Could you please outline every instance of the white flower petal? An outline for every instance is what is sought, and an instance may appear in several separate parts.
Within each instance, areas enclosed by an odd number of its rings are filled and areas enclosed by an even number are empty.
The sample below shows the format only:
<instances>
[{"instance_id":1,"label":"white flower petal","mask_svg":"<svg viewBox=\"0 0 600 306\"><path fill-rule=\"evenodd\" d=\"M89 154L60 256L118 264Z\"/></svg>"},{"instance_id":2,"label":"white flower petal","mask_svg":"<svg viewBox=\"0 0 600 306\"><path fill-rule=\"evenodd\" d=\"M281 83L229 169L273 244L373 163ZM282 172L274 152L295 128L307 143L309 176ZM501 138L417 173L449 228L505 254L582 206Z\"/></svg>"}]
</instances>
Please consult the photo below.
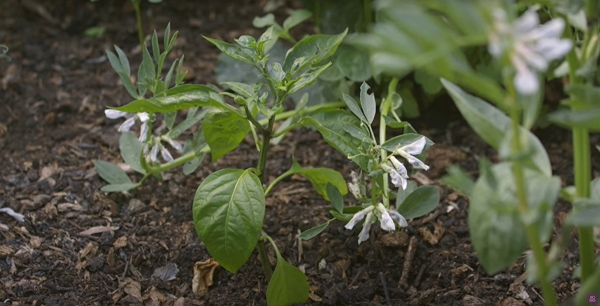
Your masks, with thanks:
<instances>
[{"instance_id":1,"label":"white flower petal","mask_svg":"<svg viewBox=\"0 0 600 306\"><path fill-rule=\"evenodd\" d=\"M172 162L173 160L173 158L169 151L164 147L162 147L161 150L161 155L166 162Z\"/></svg>"},{"instance_id":2,"label":"white flower petal","mask_svg":"<svg viewBox=\"0 0 600 306\"><path fill-rule=\"evenodd\" d=\"M399 151L400 150L401 150L411 155L420 155L423 150L426 143L425 137L421 137L416 141L407 145L400 147Z\"/></svg>"},{"instance_id":3,"label":"white flower petal","mask_svg":"<svg viewBox=\"0 0 600 306\"><path fill-rule=\"evenodd\" d=\"M515 58L517 57L524 61L530 66L531 66L539 71L544 71L547 69L548 63L547 59L541 55L537 53L520 43L515 44L515 50L516 54L512 56Z\"/></svg>"},{"instance_id":4,"label":"white flower petal","mask_svg":"<svg viewBox=\"0 0 600 306\"><path fill-rule=\"evenodd\" d=\"M108 109L103 112L105 112L105 116L110 119L115 119L119 118L124 117L128 114L127 113L120 111L112 109Z\"/></svg>"},{"instance_id":5,"label":"white flower petal","mask_svg":"<svg viewBox=\"0 0 600 306\"><path fill-rule=\"evenodd\" d=\"M393 221L390 215L387 210L383 204L379 203L377 207L381 215L380 219L381 227L384 230L389 231L393 231L396 229Z\"/></svg>"},{"instance_id":6,"label":"white flower petal","mask_svg":"<svg viewBox=\"0 0 600 306\"><path fill-rule=\"evenodd\" d=\"M515 29L515 32L519 33L523 33L531 31L535 29L539 24L539 18L537 13L533 10L528 10L520 16L516 21L514 25Z\"/></svg>"},{"instance_id":7,"label":"white flower petal","mask_svg":"<svg viewBox=\"0 0 600 306\"><path fill-rule=\"evenodd\" d=\"M373 210L373 206L370 206L354 214L353 218L345 225L345 228L350 230L358 223L364 219L366 214Z\"/></svg>"},{"instance_id":8,"label":"white flower petal","mask_svg":"<svg viewBox=\"0 0 600 306\"><path fill-rule=\"evenodd\" d=\"M561 36L565 26L564 20L560 18L555 18L541 26L528 32L524 38L528 40L532 40L533 41L545 38L552 38Z\"/></svg>"},{"instance_id":9,"label":"white flower petal","mask_svg":"<svg viewBox=\"0 0 600 306\"><path fill-rule=\"evenodd\" d=\"M516 89L520 94L527 95L531 95L536 93L539 89L539 82L536 74L528 69L518 71L514 79L514 84Z\"/></svg>"},{"instance_id":10,"label":"white flower petal","mask_svg":"<svg viewBox=\"0 0 600 306\"><path fill-rule=\"evenodd\" d=\"M149 127L147 123L145 121L141 126L139 138L139 140L141 143L145 143L147 139Z\"/></svg>"},{"instance_id":11,"label":"white flower petal","mask_svg":"<svg viewBox=\"0 0 600 306\"><path fill-rule=\"evenodd\" d=\"M548 60L552 60L560 58L564 56L571 50L572 46L572 42L567 39L563 39L553 38L551 39L547 39L539 40L534 47L535 51L540 54Z\"/></svg>"},{"instance_id":12,"label":"white flower petal","mask_svg":"<svg viewBox=\"0 0 600 306\"><path fill-rule=\"evenodd\" d=\"M157 160L158 153L159 149L160 149L158 144L155 144L152 148L150 152L150 159L152 162L156 162Z\"/></svg>"},{"instance_id":13,"label":"white flower petal","mask_svg":"<svg viewBox=\"0 0 600 306\"><path fill-rule=\"evenodd\" d=\"M168 141L171 146L177 151L181 153L183 150L183 146L182 148L181 144L174 140L169 138Z\"/></svg>"},{"instance_id":14,"label":"white flower petal","mask_svg":"<svg viewBox=\"0 0 600 306\"><path fill-rule=\"evenodd\" d=\"M118 129L119 132L128 132L135 123L135 121L134 117L130 117L132 118L128 118L125 122L124 121Z\"/></svg>"},{"instance_id":15,"label":"white flower petal","mask_svg":"<svg viewBox=\"0 0 600 306\"><path fill-rule=\"evenodd\" d=\"M149 114L147 113L143 112L141 113L137 113L137 116L141 122L145 122L149 120Z\"/></svg>"},{"instance_id":16,"label":"white flower petal","mask_svg":"<svg viewBox=\"0 0 600 306\"><path fill-rule=\"evenodd\" d=\"M414 168L419 169L423 169L426 171L430 168L420 160L417 158L413 156L408 156L407 159L410 164L413 165Z\"/></svg>"},{"instance_id":17,"label":"white flower petal","mask_svg":"<svg viewBox=\"0 0 600 306\"><path fill-rule=\"evenodd\" d=\"M405 218L395 210L388 210L388 212L392 219L401 227L407 227L408 225L408 224Z\"/></svg>"},{"instance_id":18,"label":"white flower petal","mask_svg":"<svg viewBox=\"0 0 600 306\"><path fill-rule=\"evenodd\" d=\"M359 234L358 244L360 245L361 242L368 240L369 236L370 229L373 217L374 217L373 212L369 212L366 217L366 219L363 225L363 227L360 233Z\"/></svg>"},{"instance_id":19,"label":"white flower petal","mask_svg":"<svg viewBox=\"0 0 600 306\"><path fill-rule=\"evenodd\" d=\"M405 190L407 186L407 180L396 171L391 171L390 174L392 182L393 185L397 187L402 187L403 190Z\"/></svg>"}]
</instances>

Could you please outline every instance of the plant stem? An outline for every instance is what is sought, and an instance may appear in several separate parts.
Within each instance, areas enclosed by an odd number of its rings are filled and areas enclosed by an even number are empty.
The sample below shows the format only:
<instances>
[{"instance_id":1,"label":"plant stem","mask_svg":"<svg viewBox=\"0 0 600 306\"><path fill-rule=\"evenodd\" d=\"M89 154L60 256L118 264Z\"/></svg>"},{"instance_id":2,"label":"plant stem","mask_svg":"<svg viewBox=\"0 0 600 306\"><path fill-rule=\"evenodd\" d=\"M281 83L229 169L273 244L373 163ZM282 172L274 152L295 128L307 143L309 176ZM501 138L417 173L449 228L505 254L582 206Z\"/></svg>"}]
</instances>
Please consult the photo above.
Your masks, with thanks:
<instances>
[{"instance_id":1,"label":"plant stem","mask_svg":"<svg viewBox=\"0 0 600 306\"><path fill-rule=\"evenodd\" d=\"M274 187L275 185L287 177L294 174L290 171L286 171L286 172L277 177L265 190L264 192L265 196L266 197Z\"/></svg>"},{"instance_id":2,"label":"plant stem","mask_svg":"<svg viewBox=\"0 0 600 306\"><path fill-rule=\"evenodd\" d=\"M145 43L144 34L142 23L141 10L141 0L131 0L134 6L135 11L136 15L136 19L138 36L139 41L140 45L141 51L143 51Z\"/></svg>"},{"instance_id":3,"label":"plant stem","mask_svg":"<svg viewBox=\"0 0 600 306\"><path fill-rule=\"evenodd\" d=\"M264 272L268 282L271 278L273 273L273 270L267 255L264 239L259 239L259 240L256 246L257 249L259 254L259 258ZM265 235L264 232L263 235Z\"/></svg>"},{"instance_id":4,"label":"plant stem","mask_svg":"<svg viewBox=\"0 0 600 306\"><path fill-rule=\"evenodd\" d=\"M259 160L258 169L260 175L261 181L264 184L266 181L266 165L267 155L273 130L273 126L275 121L275 115L268 119L268 124L267 128L263 129L262 137L262 141Z\"/></svg>"},{"instance_id":5,"label":"plant stem","mask_svg":"<svg viewBox=\"0 0 600 306\"><path fill-rule=\"evenodd\" d=\"M385 99L381 108L381 112L379 132L379 145L383 144L386 140L386 122L384 116L388 116L387 115L392 106L392 94L396 92L396 87L398 83L399 79L394 77L390 82L388 86L388 91L386 99ZM390 207L388 192L389 184L388 175L384 173L383 180L383 203L386 208ZM387 152L385 149L381 149L381 161L384 162L387 160Z\"/></svg>"},{"instance_id":6,"label":"plant stem","mask_svg":"<svg viewBox=\"0 0 600 306\"><path fill-rule=\"evenodd\" d=\"M548 277L550 269L545 250L543 248L538 229L534 223L528 222L524 222L525 227L528 240L534 255L536 266L537 278L541 284L543 297L546 305L553 306L558 305L556 294ZM510 78L506 78L505 83L507 87L509 100L507 104L510 106L510 115L512 123L512 155L516 156L522 153L520 128L520 108L515 99L516 94ZM529 214L529 206L523 168L521 163L518 159L514 159L512 167L518 202L521 216Z\"/></svg>"}]
</instances>

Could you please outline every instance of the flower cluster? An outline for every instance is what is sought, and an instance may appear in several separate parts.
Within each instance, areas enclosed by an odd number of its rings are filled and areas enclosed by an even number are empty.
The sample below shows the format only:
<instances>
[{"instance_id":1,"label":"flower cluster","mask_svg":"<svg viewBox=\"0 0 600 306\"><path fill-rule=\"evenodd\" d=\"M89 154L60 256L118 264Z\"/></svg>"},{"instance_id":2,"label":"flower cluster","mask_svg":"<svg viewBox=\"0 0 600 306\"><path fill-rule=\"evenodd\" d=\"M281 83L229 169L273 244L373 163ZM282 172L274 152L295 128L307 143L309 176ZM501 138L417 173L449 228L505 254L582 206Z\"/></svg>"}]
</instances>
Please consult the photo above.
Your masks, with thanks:
<instances>
[{"instance_id":1,"label":"flower cluster","mask_svg":"<svg viewBox=\"0 0 600 306\"><path fill-rule=\"evenodd\" d=\"M359 235L358 243L365 241L369 238L369 234L371 225L376 222L376 218L380 220L382 230L393 231L396 229L394 222L395 221L399 226L404 227L408 226L406 219L396 211L386 209L382 203L378 203L377 205L372 205L356 213L350 221L345 226L345 228L351 230L356 224L365 219L362 230Z\"/></svg>"},{"instance_id":2,"label":"flower cluster","mask_svg":"<svg viewBox=\"0 0 600 306\"><path fill-rule=\"evenodd\" d=\"M391 176L392 182L396 187L401 187L404 191L407 187L408 172L405 166L393 155L398 155L404 158L416 169L421 169L428 170L430 167L414 156L421 154L425 146L426 142L425 137L422 137L414 142L399 148L389 157L389 161L381 164L381 168Z\"/></svg>"},{"instance_id":3,"label":"flower cluster","mask_svg":"<svg viewBox=\"0 0 600 306\"><path fill-rule=\"evenodd\" d=\"M539 84L537 72L545 72L550 61L563 57L573 47L570 39L560 39L565 26L564 20L559 18L554 19L541 26L538 15L534 10L528 10L512 24L507 23L506 12L500 9L496 9L493 14L494 18L494 25L489 37L488 51L496 58L508 57L516 72L514 83L516 89L520 94L529 95L539 92Z\"/></svg>"},{"instance_id":4,"label":"flower cluster","mask_svg":"<svg viewBox=\"0 0 600 306\"><path fill-rule=\"evenodd\" d=\"M173 157L171 154L161 142L164 141L168 143L173 148L180 153L183 151L181 144L174 140L166 136L156 137L148 137L150 134L150 115L144 112L133 114L111 109L105 110L106 118L115 119L124 117L127 118L125 122L120 125L118 129L119 132L128 132L138 119L142 124L140 129L139 142L144 143L143 154L152 162L158 162L158 153L160 152L163 159L167 162L173 161Z\"/></svg>"}]
</instances>

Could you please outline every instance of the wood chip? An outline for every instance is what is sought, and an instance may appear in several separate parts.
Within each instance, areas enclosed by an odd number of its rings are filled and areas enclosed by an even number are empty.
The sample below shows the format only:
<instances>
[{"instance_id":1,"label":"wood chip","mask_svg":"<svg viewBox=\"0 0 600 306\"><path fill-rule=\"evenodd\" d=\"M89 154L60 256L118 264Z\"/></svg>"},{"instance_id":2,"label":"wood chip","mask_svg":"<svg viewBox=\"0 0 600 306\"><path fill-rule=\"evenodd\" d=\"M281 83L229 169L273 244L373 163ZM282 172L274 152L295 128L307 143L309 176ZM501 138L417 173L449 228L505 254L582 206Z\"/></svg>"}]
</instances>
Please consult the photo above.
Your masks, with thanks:
<instances>
[{"instance_id":1,"label":"wood chip","mask_svg":"<svg viewBox=\"0 0 600 306\"><path fill-rule=\"evenodd\" d=\"M91 235L105 232L110 231L114 231L119 229L119 227L117 226L97 226L81 232L77 235L82 236L87 236Z\"/></svg>"}]
</instances>

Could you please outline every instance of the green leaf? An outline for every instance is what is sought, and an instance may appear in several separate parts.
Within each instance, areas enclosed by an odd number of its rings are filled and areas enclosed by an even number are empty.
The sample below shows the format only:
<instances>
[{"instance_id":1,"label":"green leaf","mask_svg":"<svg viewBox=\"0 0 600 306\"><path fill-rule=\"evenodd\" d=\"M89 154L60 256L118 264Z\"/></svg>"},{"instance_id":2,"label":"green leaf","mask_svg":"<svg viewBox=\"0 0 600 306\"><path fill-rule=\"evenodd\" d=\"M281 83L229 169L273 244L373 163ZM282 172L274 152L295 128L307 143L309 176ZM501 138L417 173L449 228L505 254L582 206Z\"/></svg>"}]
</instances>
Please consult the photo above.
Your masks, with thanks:
<instances>
[{"instance_id":1,"label":"green leaf","mask_svg":"<svg viewBox=\"0 0 600 306\"><path fill-rule=\"evenodd\" d=\"M193 107L214 106L224 109L229 109L222 98L219 93L208 87L200 85L184 85L165 92L165 96L160 96L148 99L143 99L135 100L126 105L114 109L125 112L131 112L166 113Z\"/></svg>"},{"instance_id":2,"label":"green leaf","mask_svg":"<svg viewBox=\"0 0 600 306\"><path fill-rule=\"evenodd\" d=\"M397 193L396 194L396 206L397 208L401 206L401 205L404 201L413 191L417 189L417 185L414 181L410 180L407 182L407 186L406 190L399 189Z\"/></svg>"},{"instance_id":3,"label":"green leaf","mask_svg":"<svg viewBox=\"0 0 600 306\"><path fill-rule=\"evenodd\" d=\"M328 196L326 186L329 184L333 185L342 195L346 195L348 192L346 182L341 174L333 169L325 168L303 168L294 160L291 168L288 172L302 175L307 178L318 194L322 196L327 200L332 201Z\"/></svg>"},{"instance_id":4,"label":"green leaf","mask_svg":"<svg viewBox=\"0 0 600 306\"><path fill-rule=\"evenodd\" d=\"M106 192L121 192L133 189L139 186L139 183L134 183L130 182L132 183L112 184L106 185L102 187L101 186L101 191Z\"/></svg>"},{"instance_id":5,"label":"green leaf","mask_svg":"<svg viewBox=\"0 0 600 306\"><path fill-rule=\"evenodd\" d=\"M189 129L203 119L208 111L207 109L203 109L203 110L190 116L191 112L188 112L188 116L174 128L170 130L167 136L172 139L176 139L184 132ZM195 109L194 107L189 110Z\"/></svg>"},{"instance_id":6,"label":"green leaf","mask_svg":"<svg viewBox=\"0 0 600 306\"><path fill-rule=\"evenodd\" d=\"M219 84L229 87L231 90L245 98L248 98L253 96L257 94L253 86L244 83L234 82L222 82Z\"/></svg>"},{"instance_id":7,"label":"green leaf","mask_svg":"<svg viewBox=\"0 0 600 306\"><path fill-rule=\"evenodd\" d=\"M600 106L600 87L596 87L588 83L585 84L572 84L566 87L565 90L571 97L573 99L579 102L581 102L588 107L593 106Z\"/></svg>"},{"instance_id":8,"label":"green leaf","mask_svg":"<svg viewBox=\"0 0 600 306\"><path fill-rule=\"evenodd\" d=\"M347 29L343 33L336 35L314 35L306 37L300 41L287 52L283 65L284 71L295 74L295 73L305 69L309 66L317 64L333 55L341 43L347 32ZM300 66L294 66L295 61L301 58L307 58Z\"/></svg>"},{"instance_id":9,"label":"green leaf","mask_svg":"<svg viewBox=\"0 0 600 306\"><path fill-rule=\"evenodd\" d=\"M125 132L121 134L119 142L120 152L123 159L132 169L139 173L145 174L146 171L141 162L142 152L144 146L131 132Z\"/></svg>"},{"instance_id":10,"label":"green leaf","mask_svg":"<svg viewBox=\"0 0 600 306\"><path fill-rule=\"evenodd\" d=\"M374 119L376 111L376 104L374 94L367 94L370 87L366 82L363 82L360 89L360 96L361 106L362 110L365 115L368 124L372 123Z\"/></svg>"},{"instance_id":11,"label":"green leaf","mask_svg":"<svg viewBox=\"0 0 600 306\"><path fill-rule=\"evenodd\" d=\"M206 178L197 189L193 204L193 218L197 234L206 246L209 252L219 264L234 274L247 260L251 254L260 236L265 210L265 199L260 180L251 170L224 169L213 173Z\"/></svg>"},{"instance_id":12,"label":"green leaf","mask_svg":"<svg viewBox=\"0 0 600 306\"><path fill-rule=\"evenodd\" d=\"M267 306L273 306L288 305L305 302L308 298L310 288L305 274L297 268L287 263L278 253L277 260L277 265L267 288Z\"/></svg>"},{"instance_id":13,"label":"green leaf","mask_svg":"<svg viewBox=\"0 0 600 306\"><path fill-rule=\"evenodd\" d=\"M312 16L312 12L305 10L295 10L289 17L285 19L282 25L284 29L288 30L306 20Z\"/></svg>"},{"instance_id":14,"label":"green leaf","mask_svg":"<svg viewBox=\"0 0 600 306\"><path fill-rule=\"evenodd\" d=\"M188 175L194 172L201 164L204 158L204 153L201 153L200 155L187 162L183 165L183 171L184 175Z\"/></svg>"},{"instance_id":15,"label":"green leaf","mask_svg":"<svg viewBox=\"0 0 600 306\"><path fill-rule=\"evenodd\" d=\"M421 186L408 195L408 196L397 209L397 210L404 218L409 219L417 218L429 213L436 208L439 203L439 192L437 186Z\"/></svg>"},{"instance_id":16,"label":"green leaf","mask_svg":"<svg viewBox=\"0 0 600 306\"><path fill-rule=\"evenodd\" d=\"M596 226L600 226L600 201L598 200L584 199L586 200L578 200L577 199L573 206L578 208L570 213L567 218L567 223L574 226L589 227Z\"/></svg>"},{"instance_id":17,"label":"green leaf","mask_svg":"<svg viewBox=\"0 0 600 306\"><path fill-rule=\"evenodd\" d=\"M332 63L328 63L321 66L308 68L308 70L300 75L288 89L287 93L292 94L300 90L313 84L317 79L319 75L329 67Z\"/></svg>"},{"instance_id":18,"label":"green leaf","mask_svg":"<svg viewBox=\"0 0 600 306\"><path fill-rule=\"evenodd\" d=\"M112 163L100 160L96 160L94 163L97 172L100 177L106 181L111 184L121 184L132 183L132 182L125 172L116 165Z\"/></svg>"},{"instance_id":19,"label":"green leaf","mask_svg":"<svg viewBox=\"0 0 600 306\"><path fill-rule=\"evenodd\" d=\"M342 195L337 187L329 182L327 182L326 187L326 192L327 196L335 209L342 214L344 206L343 199Z\"/></svg>"},{"instance_id":20,"label":"green leaf","mask_svg":"<svg viewBox=\"0 0 600 306\"><path fill-rule=\"evenodd\" d=\"M322 232L327 228L330 222L326 222L326 223L320 225L316 227L314 227L302 232L299 236L300 239L305 240L309 240L320 234Z\"/></svg>"},{"instance_id":21,"label":"green leaf","mask_svg":"<svg viewBox=\"0 0 600 306\"><path fill-rule=\"evenodd\" d=\"M346 111L340 110L323 110L318 113L308 117L304 117L299 124L316 127L322 135L325 141L345 156L350 156L351 160L361 167L364 171L368 172L368 158L359 154L365 153L368 149L366 145L370 136L368 132L361 127L362 133L362 137L356 137L347 131L349 126L360 127L360 120Z\"/></svg>"},{"instance_id":22,"label":"green leaf","mask_svg":"<svg viewBox=\"0 0 600 306\"><path fill-rule=\"evenodd\" d=\"M455 165L451 165L446 170L448 174L441 179L442 183L452 188L457 190L466 196L470 196L473 190L474 182L470 175L464 170L460 167Z\"/></svg>"},{"instance_id":23,"label":"green leaf","mask_svg":"<svg viewBox=\"0 0 600 306\"><path fill-rule=\"evenodd\" d=\"M139 67L138 72L138 80L137 78L138 86L138 92L140 97L143 97L148 89L153 90L152 86L156 77L156 73L153 61L151 56L146 46L142 49L143 58L142 62Z\"/></svg>"},{"instance_id":24,"label":"green leaf","mask_svg":"<svg viewBox=\"0 0 600 306\"><path fill-rule=\"evenodd\" d=\"M343 94L343 98L348 108L357 118L366 123L368 123L368 122L361 108L358 104L355 99L350 96L346 94Z\"/></svg>"},{"instance_id":25,"label":"green leaf","mask_svg":"<svg viewBox=\"0 0 600 306\"><path fill-rule=\"evenodd\" d=\"M240 47L221 41L203 36L201 36L214 45L222 52L228 56L236 60L252 65L254 65L253 51L250 49L244 49Z\"/></svg>"},{"instance_id":26,"label":"green leaf","mask_svg":"<svg viewBox=\"0 0 600 306\"><path fill-rule=\"evenodd\" d=\"M256 16L253 20L253 26L257 28L261 28L269 26L276 25L277 23L275 19L275 16L271 13L270 13L262 17Z\"/></svg>"},{"instance_id":27,"label":"green leaf","mask_svg":"<svg viewBox=\"0 0 600 306\"><path fill-rule=\"evenodd\" d=\"M337 51L335 58L333 61L336 68L340 71L342 75L355 82L362 82L368 80L373 76L368 53L347 45L341 45Z\"/></svg>"},{"instance_id":28,"label":"green leaf","mask_svg":"<svg viewBox=\"0 0 600 306\"><path fill-rule=\"evenodd\" d=\"M213 111L206 114L203 123L203 132L206 140L211 150L212 161L215 161L236 148L249 132L250 128L247 120L231 112Z\"/></svg>"},{"instance_id":29,"label":"green leaf","mask_svg":"<svg viewBox=\"0 0 600 306\"><path fill-rule=\"evenodd\" d=\"M469 124L480 137L496 150L499 150L503 141L511 127L511 121L506 115L496 108L488 103L478 98L467 93L457 86L446 80L442 80L442 83L453 99L459 110ZM522 129L522 133L527 133L527 141L531 146L532 154L531 158L534 165L543 173L548 176L551 176L551 165L547 153L538 138L529 131Z\"/></svg>"},{"instance_id":30,"label":"green leaf","mask_svg":"<svg viewBox=\"0 0 600 306\"><path fill-rule=\"evenodd\" d=\"M595 108L578 111L564 109L560 110L548 115L548 119L552 122L567 128L571 128L578 127L585 128L589 129L593 131L600 131L600 107L595 107Z\"/></svg>"},{"instance_id":31,"label":"green leaf","mask_svg":"<svg viewBox=\"0 0 600 306\"><path fill-rule=\"evenodd\" d=\"M119 57L118 59L112 51L107 51L107 56L111 65L116 72L119 76L122 83L126 90L132 97L137 98L138 94L136 91L134 86L129 77L130 75L130 68L128 60L126 56L122 50L116 46L115 47Z\"/></svg>"}]
</instances>

